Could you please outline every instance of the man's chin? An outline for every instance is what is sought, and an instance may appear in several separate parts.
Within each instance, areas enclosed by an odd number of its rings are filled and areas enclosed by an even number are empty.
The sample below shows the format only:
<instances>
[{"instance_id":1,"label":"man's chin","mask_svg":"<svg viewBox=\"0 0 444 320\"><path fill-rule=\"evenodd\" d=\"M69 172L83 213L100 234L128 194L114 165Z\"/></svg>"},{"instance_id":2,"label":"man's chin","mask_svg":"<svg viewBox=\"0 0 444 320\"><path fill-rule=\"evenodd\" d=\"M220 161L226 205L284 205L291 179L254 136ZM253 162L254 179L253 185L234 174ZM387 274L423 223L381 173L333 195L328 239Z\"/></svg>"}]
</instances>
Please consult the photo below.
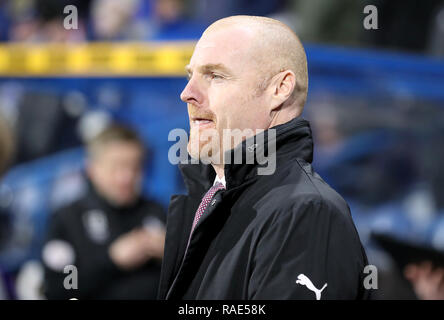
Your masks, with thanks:
<instances>
[{"instance_id":1,"label":"man's chin","mask_svg":"<svg viewBox=\"0 0 444 320\"><path fill-rule=\"evenodd\" d=\"M203 160L207 157L200 152L205 148L205 143L199 144L194 142L193 143L191 139L187 146L187 150L188 154L194 159L197 160Z\"/></svg>"},{"instance_id":2,"label":"man's chin","mask_svg":"<svg viewBox=\"0 0 444 320\"><path fill-rule=\"evenodd\" d=\"M207 143L201 143L197 148L197 144L189 143L187 146L187 150L189 154L193 159L198 160L206 164L221 164L221 159L220 154L218 148L211 148L211 146Z\"/></svg>"},{"instance_id":3,"label":"man's chin","mask_svg":"<svg viewBox=\"0 0 444 320\"><path fill-rule=\"evenodd\" d=\"M109 203L116 207L125 207L130 206L136 202L137 196L133 195L128 195L126 196L122 196L110 198L108 198Z\"/></svg>"}]
</instances>

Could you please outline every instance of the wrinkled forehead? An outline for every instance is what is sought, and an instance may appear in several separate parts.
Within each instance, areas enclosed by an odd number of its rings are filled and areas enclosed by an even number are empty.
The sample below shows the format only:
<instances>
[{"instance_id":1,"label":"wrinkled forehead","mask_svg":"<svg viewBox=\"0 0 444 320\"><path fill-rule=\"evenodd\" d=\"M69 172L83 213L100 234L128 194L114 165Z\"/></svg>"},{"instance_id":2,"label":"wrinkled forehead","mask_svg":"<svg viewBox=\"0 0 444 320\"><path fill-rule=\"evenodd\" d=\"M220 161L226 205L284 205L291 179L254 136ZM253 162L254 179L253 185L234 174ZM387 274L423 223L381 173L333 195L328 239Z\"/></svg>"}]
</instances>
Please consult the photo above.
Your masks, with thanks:
<instances>
[{"instance_id":1,"label":"wrinkled forehead","mask_svg":"<svg viewBox=\"0 0 444 320\"><path fill-rule=\"evenodd\" d=\"M225 28L219 28L215 30L210 29L205 32L197 43L192 57L190 61L190 67L196 67L207 64L223 64L229 68L233 68L238 70L246 65L252 58L251 47L254 40L252 33L248 29L236 27L229 27Z\"/></svg>"}]
</instances>

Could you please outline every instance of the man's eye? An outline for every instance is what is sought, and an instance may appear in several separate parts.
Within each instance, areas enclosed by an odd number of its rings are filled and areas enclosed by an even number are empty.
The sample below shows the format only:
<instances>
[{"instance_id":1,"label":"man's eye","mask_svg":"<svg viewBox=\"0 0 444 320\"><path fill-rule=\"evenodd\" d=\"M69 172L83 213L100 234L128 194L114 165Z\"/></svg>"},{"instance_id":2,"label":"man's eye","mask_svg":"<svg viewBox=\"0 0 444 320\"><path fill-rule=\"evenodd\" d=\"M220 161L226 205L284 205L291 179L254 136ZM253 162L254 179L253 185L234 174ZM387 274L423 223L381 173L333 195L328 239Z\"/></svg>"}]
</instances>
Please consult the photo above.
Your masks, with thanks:
<instances>
[{"instance_id":1,"label":"man's eye","mask_svg":"<svg viewBox=\"0 0 444 320\"><path fill-rule=\"evenodd\" d=\"M214 73L211 73L211 79L222 79L222 76L219 75Z\"/></svg>"}]
</instances>

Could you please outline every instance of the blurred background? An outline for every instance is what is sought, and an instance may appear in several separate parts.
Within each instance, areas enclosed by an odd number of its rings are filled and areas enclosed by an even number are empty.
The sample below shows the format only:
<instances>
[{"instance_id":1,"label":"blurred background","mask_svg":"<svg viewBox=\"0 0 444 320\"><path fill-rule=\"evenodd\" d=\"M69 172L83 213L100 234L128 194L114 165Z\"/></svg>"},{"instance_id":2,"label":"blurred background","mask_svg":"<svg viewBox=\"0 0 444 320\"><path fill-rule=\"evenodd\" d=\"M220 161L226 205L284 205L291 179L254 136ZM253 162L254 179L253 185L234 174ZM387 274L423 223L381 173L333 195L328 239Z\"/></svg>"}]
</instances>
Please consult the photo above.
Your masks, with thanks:
<instances>
[{"instance_id":1,"label":"blurred background","mask_svg":"<svg viewBox=\"0 0 444 320\"><path fill-rule=\"evenodd\" d=\"M114 121L131 126L142 138L149 153L144 170L143 194L167 207L171 194L184 192L179 170L168 162L169 131L175 128L188 129L187 111L179 96L186 82L184 68L192 53L194 43L209 24L222 17L237 14L270 16L286 23L299 35L306 49L309 68L309 95L303 116L311 121L315 142L314 166L318 173L348 201L357 228L371 263L379 268L379 284L374 296L378 299L416 299L418 295L397 267L395 261L371 239L371 232L381 232L444 251L444 52L444 0L392 0L219 0L0 0L0 111L2 123L12 132L11 141L0 154L11 154L0 184L0 299L41 299L37 289L42 276L39 262L48 220L52 212L78 198L85 189L83 143ZM365 30L363 22L365 18L364 7L369 4L376 6L378 29ZM74 28L66 29L66 5L74 5L79 15Z\"/></svg>"}]
</instances>

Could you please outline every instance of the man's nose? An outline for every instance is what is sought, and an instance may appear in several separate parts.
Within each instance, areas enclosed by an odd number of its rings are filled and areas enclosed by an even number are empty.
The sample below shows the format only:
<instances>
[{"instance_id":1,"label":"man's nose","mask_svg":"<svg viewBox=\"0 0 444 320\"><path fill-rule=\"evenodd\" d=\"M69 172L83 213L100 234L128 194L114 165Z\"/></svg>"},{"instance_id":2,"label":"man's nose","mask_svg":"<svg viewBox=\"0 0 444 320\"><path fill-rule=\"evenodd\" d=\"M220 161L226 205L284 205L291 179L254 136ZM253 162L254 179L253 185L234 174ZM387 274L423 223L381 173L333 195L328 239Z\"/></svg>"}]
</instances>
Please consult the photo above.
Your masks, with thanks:
<instances>
[{"instance_id":1,"label":"man's nose","mask_svg":"<svg viewBox=\"0 0 444 320\"><path fill-rule=\"evenodd\" d=\"M195 79L191 78L188 82L181 94L180 96L181 100L187 103L191 103L195 105L201 105L202 103L203 97L201 89Z\"/></svg>"},{"instance_id":2,"label":"man's nose","mask_svg":"<svg viewBox=\"0 0 444 320\"><path fill-rule=\"evenodd\" d=\"M129 185L133 184L136 179L137 179L138 173L137 171L130 168L123 168L117 172L117 175L119 183L125 185Z\"/></svg>"}]
</instances>

